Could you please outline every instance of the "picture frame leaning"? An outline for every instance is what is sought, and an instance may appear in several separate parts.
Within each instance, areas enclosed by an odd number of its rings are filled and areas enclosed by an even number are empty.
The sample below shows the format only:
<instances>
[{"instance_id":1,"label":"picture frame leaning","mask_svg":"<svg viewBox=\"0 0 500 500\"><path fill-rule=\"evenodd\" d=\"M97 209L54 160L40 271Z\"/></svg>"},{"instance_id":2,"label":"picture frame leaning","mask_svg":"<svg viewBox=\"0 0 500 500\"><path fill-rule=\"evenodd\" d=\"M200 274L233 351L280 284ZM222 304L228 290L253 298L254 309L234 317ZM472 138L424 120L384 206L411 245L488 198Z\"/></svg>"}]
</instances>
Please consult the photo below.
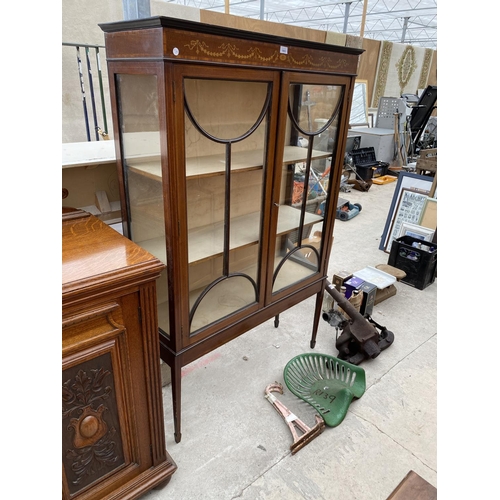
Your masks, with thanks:
<instances>
[{"instance_id":1,"label":"picture frame leaning","mask_svg":"<svg viewBox=\"0 0 500 500\"><path fill-rule=\"evenodd\" d=\"M410 236L414 238L420 239L423 241L431 242L435 231L431 229L415 224L407 222L402 222L398 237L399 238L403 236Z\"/></svg>"},{"instance_id":2,"label":"picture frame leaning","mask_svg":"<svg viewBox=\"0 0 500 500\"><path fill-rule=\"evenodd\" d=\"M418 224L420 219L415 219L416 211L412 217L410 208L419 209L418 215L420 216L425 202L429 195L434 181L433 177L425 176L408 172L400 172L398 176L398 180L396 185L383 232L380 240L379 249L389 253L393 240L398 236L400 228L402 222L409 222ZM409 192L421 195L420 197L406 195L405 206L401 208L401 198L405 192ZM417 206L407 207L406 202L416 203ZM395 219L398 214L398 220Z\"/></svg>"}]
</instances>

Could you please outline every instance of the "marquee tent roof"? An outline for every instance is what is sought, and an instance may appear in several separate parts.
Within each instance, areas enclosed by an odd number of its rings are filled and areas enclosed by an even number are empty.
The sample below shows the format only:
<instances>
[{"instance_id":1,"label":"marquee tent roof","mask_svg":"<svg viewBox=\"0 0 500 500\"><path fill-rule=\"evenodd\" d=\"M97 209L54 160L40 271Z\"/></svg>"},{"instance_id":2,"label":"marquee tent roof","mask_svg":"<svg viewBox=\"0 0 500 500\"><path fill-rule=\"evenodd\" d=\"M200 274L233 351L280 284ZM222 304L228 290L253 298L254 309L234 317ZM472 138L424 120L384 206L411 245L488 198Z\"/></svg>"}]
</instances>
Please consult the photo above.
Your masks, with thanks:
<instances>
[{"instance_id":1,"label":"marquee tent roof","mask_svg":"<svg viewBox=\"0 0 500 500\"><path fill-rule=\"evenodd\" d=\"M171 3L234 15L332 32L348 34L378 40L409 44L437 50L437 0L285 0L166 0Z\"/></svg>"}]
</instances>

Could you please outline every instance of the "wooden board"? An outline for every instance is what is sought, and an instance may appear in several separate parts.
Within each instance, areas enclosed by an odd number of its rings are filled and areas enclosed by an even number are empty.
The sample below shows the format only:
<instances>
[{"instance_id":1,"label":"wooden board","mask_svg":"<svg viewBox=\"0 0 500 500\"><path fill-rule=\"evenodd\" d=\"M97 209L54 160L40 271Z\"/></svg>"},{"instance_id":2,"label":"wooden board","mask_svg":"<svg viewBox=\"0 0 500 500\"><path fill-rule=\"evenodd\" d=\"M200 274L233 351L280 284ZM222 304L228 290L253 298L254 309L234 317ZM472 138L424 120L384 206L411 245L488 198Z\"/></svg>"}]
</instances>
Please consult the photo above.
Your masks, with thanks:
<instances>
[{"instance_id":1,"label":"wooden board","mask_svg":"<svg viewBox=\"0 0 500 500\"><path fill-rule=\"evenodd\" d=\"M373 87L375 81L377 68L378 58L380 51L381 42L380 41L363 38L363 48L365 51L360 57L358 69L358 74L357 78L368 80L367 97L367 103L370 105L372 101Z\"/></svg>"},{"instance_id":2,"label":"wooden board","mask_svg":"<svg viewBox=\"0 0 500 500\"><path fill-rule=\"evenodd\" d=\"M307 40L315 42L324 43L326 33L325 31L273 22L247 18L238 16L224 14L201 9L200 12L200 21L204 23L211 24L250 31L263 33L292 38Z\"/></svg>"},{"instance_id":3,"label":"wooden board","mask_svg":"<svg viewBox=\"0 0 500 500\"><path fill-rule=\"evenodd\" d=\"M437 489L412 470L407 475L396 488L386 500L437 500Z\"/></svg>"}]
</instances>

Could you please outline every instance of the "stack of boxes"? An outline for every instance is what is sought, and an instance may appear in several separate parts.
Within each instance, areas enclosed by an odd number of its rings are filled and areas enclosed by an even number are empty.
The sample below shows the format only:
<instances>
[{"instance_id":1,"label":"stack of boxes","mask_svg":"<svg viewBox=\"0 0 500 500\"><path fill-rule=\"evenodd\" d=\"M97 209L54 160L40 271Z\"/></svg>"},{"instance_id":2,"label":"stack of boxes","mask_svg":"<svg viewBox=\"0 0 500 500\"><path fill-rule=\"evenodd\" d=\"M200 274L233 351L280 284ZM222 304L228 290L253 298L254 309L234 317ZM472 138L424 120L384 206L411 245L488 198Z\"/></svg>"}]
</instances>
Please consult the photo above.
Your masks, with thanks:
<instances>
[{"instance_id":1,"label":"stack of boxes","mask_svg":"<svg viewBox=\"0 0 500 500\"><path fill-rule=\"evenodd\" d=\"M346 271L338 271L333 278L333 283L336 289L340 292L342 286L346 287L346 298L350 300L355 290L359 291L362 297L361 302L359 307L359 312L364 316L372 314L377 290L377 286L363 280Z\"/></svg>"},{"instance_id":2,"label":"stack of boxes","mask_svg":"<svg viewBox=\"0 0 500 500\"><path fill-rule=\"evenodd\" d=\"M380 265L375 268L368 267L355 273L357 276L347 271L340 271L333 275L333 284L340 293L342 285L345 288L345 296L356 307L363 316L372 315L374 306L392 296L396 294L397 290L393 282L404 278L405 273L398 269L387 265ZM353 296L355 295L359 296L359 309L357 305L357 299ZM370 276L374 279L374 283L367 280ZM392 281L387 279L392 277Z\"/></svg>"}]
</instances>

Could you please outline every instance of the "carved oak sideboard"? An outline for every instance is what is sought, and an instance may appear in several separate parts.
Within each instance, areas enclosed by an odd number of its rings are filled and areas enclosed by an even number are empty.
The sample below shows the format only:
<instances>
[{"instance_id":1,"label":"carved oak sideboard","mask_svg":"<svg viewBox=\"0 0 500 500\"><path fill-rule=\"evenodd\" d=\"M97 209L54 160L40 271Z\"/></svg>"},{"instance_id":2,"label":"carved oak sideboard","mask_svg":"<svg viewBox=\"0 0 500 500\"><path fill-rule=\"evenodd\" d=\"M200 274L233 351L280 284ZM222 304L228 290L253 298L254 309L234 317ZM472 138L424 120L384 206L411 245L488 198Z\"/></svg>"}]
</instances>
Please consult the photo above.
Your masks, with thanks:
<instances>
[{"instance_id":1,"label":"carved oak sideboard","mask_svg":"<svg viewBox=\"0 0 500 500\"><path fill-rule=\"evenodd\" d=\"M93 216L82 211L63 213L62 224L62 493L63 499L134 499L152 488L166 486L177 467L166 450L163 415L156 301L156 279L165 267L159 260Z\"/></svg>"}]
</instances>

